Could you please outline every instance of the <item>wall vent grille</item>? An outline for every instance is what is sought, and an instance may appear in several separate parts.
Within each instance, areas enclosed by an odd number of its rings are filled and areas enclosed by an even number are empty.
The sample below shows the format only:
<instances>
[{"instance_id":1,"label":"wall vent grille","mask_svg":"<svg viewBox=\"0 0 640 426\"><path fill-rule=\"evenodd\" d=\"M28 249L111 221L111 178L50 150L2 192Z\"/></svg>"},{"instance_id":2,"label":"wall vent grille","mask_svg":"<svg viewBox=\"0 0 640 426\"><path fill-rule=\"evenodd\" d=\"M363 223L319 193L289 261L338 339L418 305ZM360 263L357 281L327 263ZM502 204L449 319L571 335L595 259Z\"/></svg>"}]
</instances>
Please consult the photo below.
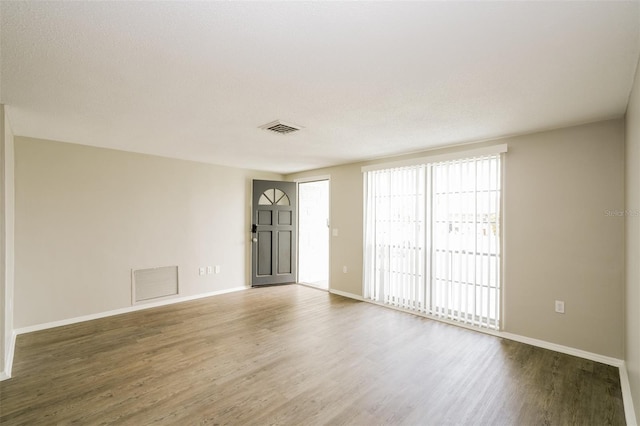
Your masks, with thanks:
<instances>
[{"instance_id":1,"label":"wall vent grille","mask_svg":"<svg viewBox=\"0 0 640 426\"><path fill-rule=\"evenodd\" d=\"M289 134L301 130L303 127L295 125L289 123L285 123L279 120L275 121L271 122L261 126L258 126L262 129L270 131L281 134Z\"/></svg>"},{"instance_id":2,"label":"wall vent grille","mask_svg":"<svg viewBox=\"0 0 640 426\"><path fill-rule=\"evenodd\" d=\"M178 266L169 266L146 269L132 270L132 299L133 303L141 302L168 296L178 295L179 292L178 283Z\"/></svg>"}]
</instances>

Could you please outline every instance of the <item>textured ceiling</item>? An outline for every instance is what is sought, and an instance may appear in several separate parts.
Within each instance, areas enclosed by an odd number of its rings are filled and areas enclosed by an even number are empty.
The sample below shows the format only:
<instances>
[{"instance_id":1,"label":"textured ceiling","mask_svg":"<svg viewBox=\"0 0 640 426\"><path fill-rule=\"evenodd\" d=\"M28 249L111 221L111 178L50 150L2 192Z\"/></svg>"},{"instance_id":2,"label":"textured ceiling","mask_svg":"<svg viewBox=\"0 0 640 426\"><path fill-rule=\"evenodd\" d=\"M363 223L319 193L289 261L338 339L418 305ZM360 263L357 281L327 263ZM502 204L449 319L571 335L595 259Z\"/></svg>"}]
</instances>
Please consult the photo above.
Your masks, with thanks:
<instances>
[{"instance_id":1,"label":"textured ceiling","mask_svg":"<svg viewBox=\"0 0 640 426\"><path fill-rule=\"evenodd\" d=\"M1 2L1 102L6 105L14 134L283 173L592 121L624 115L639 52L639 2L431 2L427 3L299 2ZM301 131L282 136L258 128L277 119L305 127Z\"/></svg>"}]
</instances>

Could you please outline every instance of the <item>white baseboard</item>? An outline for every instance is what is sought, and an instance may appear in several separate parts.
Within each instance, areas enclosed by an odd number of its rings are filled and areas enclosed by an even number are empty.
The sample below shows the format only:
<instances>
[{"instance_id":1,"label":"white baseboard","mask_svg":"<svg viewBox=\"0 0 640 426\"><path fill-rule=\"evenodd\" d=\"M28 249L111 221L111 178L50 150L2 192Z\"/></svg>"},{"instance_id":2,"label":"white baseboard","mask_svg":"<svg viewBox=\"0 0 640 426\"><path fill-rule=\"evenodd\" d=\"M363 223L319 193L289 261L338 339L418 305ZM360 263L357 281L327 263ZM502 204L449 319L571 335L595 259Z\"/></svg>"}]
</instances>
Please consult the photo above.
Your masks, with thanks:
<instances>
[{"instance_id":1,"label":"white baseboard","mask_svg":"<svg viewBox=\"0 0 640 426\"><path fill-rule=\"evenodd\" d=\"M624 365L624 360L619 359L598 354L566 346L537 339L506 332L497 332L496 335L503 338L543 348L597 362L609 365L616 367L620 367Z\"/></svg>"},{"instance_id":2,"label":"white baseboard","mask_svg":"<svg viewBox=\"0 0 640 426\"><path fill-rule=\"evenodd\" d=\"M637 420L635 414L634 406L632 398L626 363L624 363L619 369L621 388L623 399L624 409L625 413L625 417L627 426L638 426Z\"/></svg>"},{"instance_id":3,"label":"white baseboard","mask_svg":"<svg viewBox=\"0 0 640 426\"><path fill-rule=\"evenodd\" d=\"M173 304L214 296L249 289L250 287L243 286L223 290L182 297L175 297L159 301L133 305L129 307L77 317L51 322L24 327L15 330L15 334L23 334L82 322L117 315L123 314L151 308Z\"/></svg>"},{"instance_id":4,"label":"white baseboard","mask_svg":"<svg viewBox=\"0 0 640 426\"><path fill-rule=\"evenodd\" d=\"M0 375L0 381L6 380L11 378L12 371L13 361L15 350L15 345L17 333L14 331L11 336L9 340L9 346L5 352L6 359L5 360L4 371Z\"/></svg>"}]
</instances>

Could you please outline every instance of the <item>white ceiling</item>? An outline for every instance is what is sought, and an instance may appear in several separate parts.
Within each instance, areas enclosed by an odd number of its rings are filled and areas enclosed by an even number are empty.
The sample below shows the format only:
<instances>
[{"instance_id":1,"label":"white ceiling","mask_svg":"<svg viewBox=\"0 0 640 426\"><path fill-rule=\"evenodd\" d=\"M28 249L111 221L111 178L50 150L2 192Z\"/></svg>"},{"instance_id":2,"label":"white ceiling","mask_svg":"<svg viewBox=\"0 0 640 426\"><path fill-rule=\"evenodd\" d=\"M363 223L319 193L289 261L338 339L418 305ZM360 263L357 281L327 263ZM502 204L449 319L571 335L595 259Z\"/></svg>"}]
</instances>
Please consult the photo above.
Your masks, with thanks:
<instances>
[{"instance_id":1,"label":"white ceiling","mask_svg":"<svg viewBox=\"0 0 640 426\"><path fill-rule=\"evenodd\" d=\"M14 134L284 173L325 166L622 116L625 112L639 52L639 2L392 2L374 3L352 2L19 2L1 1L1 102L6 105ZM304 126L303 131L284 136L268 132L257 127L276 119Z\"/></svg>"}]
</instances>

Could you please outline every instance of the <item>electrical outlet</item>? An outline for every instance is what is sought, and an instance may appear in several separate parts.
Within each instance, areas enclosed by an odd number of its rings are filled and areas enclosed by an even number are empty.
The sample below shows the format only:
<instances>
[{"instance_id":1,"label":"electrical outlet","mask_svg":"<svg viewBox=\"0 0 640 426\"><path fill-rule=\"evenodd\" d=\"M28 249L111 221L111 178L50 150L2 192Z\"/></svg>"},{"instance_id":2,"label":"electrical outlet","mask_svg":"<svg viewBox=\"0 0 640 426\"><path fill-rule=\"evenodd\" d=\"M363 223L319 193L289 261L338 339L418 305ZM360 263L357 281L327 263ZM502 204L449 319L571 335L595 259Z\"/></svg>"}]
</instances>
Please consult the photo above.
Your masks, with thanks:
<instances>
[{"instance_id":1,"label":"electrical outlet","mask_svg":"<svg viewBox=\"0 0 640 426\"><path fill-rule=\"evenodd\" d=\"M219 274L221 269L220 265L216 265L215 268L215 273L218 274Z\"/></svg>"},{"instance_id":2,"label":"electrical outlet","mask_svg":"<svg viewBox=\"0 0 640 426\"><path fill-rule=\"evenodd\" d=\"M205 269L204 267L200 267L199 270L199 275L201 276L205 275Z\"/></svg>"},{"instance_id":3,"label":"electrical outlet","mask_svg":"<svg viewBox=\"0 0 640 426\"><path fill-rule=\"evenodd\" d=\"M348 270L347 266L343 266L343 273L347 273L348 271Z\"/></svg>"},{"instance_id":4,"label":"electrical outlet","mask_svg":"<svg viewBox=\"0 0 640 426\"><path fill-rule=\"evenodd\" d=\"M564 314L565 312L565 306L564 301L555 300L555 312Z\"/></svg>"},{"instance_id":5,"label":"electrical outlet","mask_svg":"<svg viewBox=\"0 0 640 426\"><path fill-rule=\"evenodd\" d=\"M338 228L334 228L332 231L332 235L333 237L337 237L339 236L339 232Z\"/></svg>"}]
</instances>

